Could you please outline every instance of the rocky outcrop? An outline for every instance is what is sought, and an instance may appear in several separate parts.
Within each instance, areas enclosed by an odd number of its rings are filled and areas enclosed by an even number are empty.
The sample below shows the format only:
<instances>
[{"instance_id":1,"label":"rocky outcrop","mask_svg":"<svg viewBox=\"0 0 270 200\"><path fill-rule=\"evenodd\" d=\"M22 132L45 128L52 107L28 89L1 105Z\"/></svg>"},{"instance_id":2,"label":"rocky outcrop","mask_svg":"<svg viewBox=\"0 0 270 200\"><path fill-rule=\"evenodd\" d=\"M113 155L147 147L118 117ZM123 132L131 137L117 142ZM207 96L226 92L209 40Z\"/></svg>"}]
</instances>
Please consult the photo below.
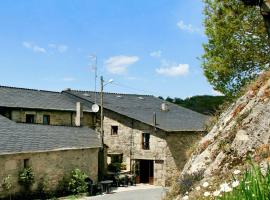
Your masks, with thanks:
<instances>
[{"instance_id":1,"label":"rocky outcrop","mask_svg":"<svg viewBox=\"0 0 270 200\"><path fill-rule=\"evenodd\" d=\"M218 121L208 134L200 141L198 147L192 156L192 157L186 164L182 172L182 176L190 175L199 173L202 174L203 181L218 174L225 174L237 167L245 165L245 161L250 158L256 162L261 163L270 158L270 150L269 146L270 134L270 72L266 72L253 84L249 88L247 92L221 114Z\"/></svg>"}]
</instances>

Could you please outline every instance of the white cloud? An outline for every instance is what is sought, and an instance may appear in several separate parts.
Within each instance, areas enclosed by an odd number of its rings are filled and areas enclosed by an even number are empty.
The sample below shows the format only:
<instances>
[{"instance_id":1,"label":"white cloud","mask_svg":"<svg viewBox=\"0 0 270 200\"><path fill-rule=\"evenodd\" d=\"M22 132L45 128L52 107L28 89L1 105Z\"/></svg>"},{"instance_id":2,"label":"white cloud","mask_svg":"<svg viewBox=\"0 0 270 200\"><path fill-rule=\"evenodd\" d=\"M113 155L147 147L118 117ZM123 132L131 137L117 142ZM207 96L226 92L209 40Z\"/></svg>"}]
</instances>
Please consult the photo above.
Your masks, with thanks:
<instances>
[{"instance_id":1,"label":"white cloud","mask_svg":"<svg viewBox=\"0 0 270 200\"><path fill-rule=\"evenodd\" d=\"M150 53L150 56L153 57L161 57L162 53L162 51L160 50L156 51L154 51Z\"/></svg>"},{"instance_id":2,"label":"white cloud","mask_svg":"<svg viewBox=\"0 0 270 200\"><path fill-rule=\"evenodd\" d=\"M196 27L195 27L191 24L185 24L183 20L180 20L177 24L178 28L181 30L186 31L192 33L196 33L194 32L198 33L202 33L202 30L200 28Z\"/></svg>"},{"instance_id":3,"label":"white cloud","mask_svg":"<svg viewBox=\"0 0 270 200\"><path fill-rule=\"evenodd\" d=\"M156 69L156 73L160 74L161 75L174 77L178 76L182 76L188 74L189 70L189 65L187 64L176 64L178 65L174 65L165 67L161 67Z\"/></svg>"},{"instance_id":4,"label":"white cloud","mask_svg":"<svg viewBox=\"0 0 270 200\"><path fill-rule=\"evenodd\" d=\"M71 77L64 77L62 80L66 82L71 82L77 80L75 78Z\"/></svg>"},{"instance_id":5,"label":"white cloud","mask_svg":"<svg viewBox=\"0 0 270 200\"><path fill-rule=\"evenodd\" d=\"M67 45L59 44L49 44L49 46L48 44L49 48L54 49L61 53L63 53L67 51L68 50L68 46Z\"/></svg>"},{"instance_id":6,"label":"white cloud","mask_svg":"<svg viewBox=\"0 0 270 200\"><path fill-rule=\"evenodd\" d=\"M122 74L126 73L129 66L139 61L139 57L135 56L127 56L122 55L118 56L114 56L109 58L104 62L107 69L110 73L115 74Z\"/></svg>"},{"instance_id":7,"label":"white cloud","mask_svg":"<svg viewBox=\"0 0 270 200\"><path fill-rule=\"evenodd\" d=\"M46 53L46 49L37 45L34 44L30 42L24 41L22 44L24 47L32 50L37 53Z\"/></svg>"},{"instance_id":8,"label":"white cloud","mask_svg":"<svg viewBox=\"0 0 270 200\"><path fill-rule=\"evenodd\" d=\"M32 44L28 42L25 41L21 44L26 48L32 48Z\"/></svg>"}]
</instances>

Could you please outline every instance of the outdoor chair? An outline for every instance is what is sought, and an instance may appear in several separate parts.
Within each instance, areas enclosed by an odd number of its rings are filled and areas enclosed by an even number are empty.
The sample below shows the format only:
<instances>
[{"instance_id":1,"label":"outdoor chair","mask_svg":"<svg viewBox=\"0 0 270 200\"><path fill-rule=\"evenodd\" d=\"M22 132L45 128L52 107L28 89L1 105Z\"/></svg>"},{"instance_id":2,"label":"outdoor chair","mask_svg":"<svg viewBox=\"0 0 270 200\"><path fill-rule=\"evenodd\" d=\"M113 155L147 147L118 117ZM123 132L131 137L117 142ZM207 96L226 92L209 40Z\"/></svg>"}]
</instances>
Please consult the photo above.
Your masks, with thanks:
<instances>
[{"instance_id":1,"label":"outdoor chair","mask_svg":"<svg viewBox=\"0 0 270 200\"><path fill-rule=\"evenodd\" d=\"M94 187L93 189L94 185L93 180L89 177L85 178L84 182L85 181L87 185L87 189L88 195L92 196L93 195L93 191Z\"/></svg>"},{"instance_id":2,"label":"outdoor chair","mask_svg":"<svg viewBox=\"0 0 270 200\"><path fill-rule=\"evenodd\" d=\"M128 174L127 177L128 175L128 182L131 186L134 185L136 186L136 175L132 174Z\"/></svg>"},{"instance_id":3,"label":"outdoor chair","mask_svg":"<svg viewBox=\"0 0 270 200\"><path fill-rule=\"evenodd\" d=\"M119 175L119 186L123 186L127 187L128 185L128 176L126 175L121 175L123 174Z\"/></svg>"}]
</instances>

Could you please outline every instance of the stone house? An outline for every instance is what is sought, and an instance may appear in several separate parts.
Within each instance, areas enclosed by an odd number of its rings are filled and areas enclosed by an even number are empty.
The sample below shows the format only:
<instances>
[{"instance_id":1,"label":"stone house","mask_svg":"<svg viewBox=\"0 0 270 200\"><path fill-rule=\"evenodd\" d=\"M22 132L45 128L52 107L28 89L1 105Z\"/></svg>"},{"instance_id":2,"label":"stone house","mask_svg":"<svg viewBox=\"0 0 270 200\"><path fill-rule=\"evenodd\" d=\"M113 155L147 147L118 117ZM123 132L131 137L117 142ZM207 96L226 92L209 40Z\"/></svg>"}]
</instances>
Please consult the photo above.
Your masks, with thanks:
<instances>
[{"instance_id":1,"label":"stone house","mask_svg":"<svg viewBox=\"0 0 270 200\"><path fill-rule=\"evenodd\" d=\"M209 117L164 101L153 96L147 95L117 94L115 93L104 93L104 140L105 144L108 148L108 164L112 162L121 162L126 166L126 170L134 172L138 175L138 181L142 183L149 183L157 185L166 185L170 182L170 178L180 172L184 164L188 158L188 150L201 136L204 132L204 123ZM91 108L95 101L95 93L86 91L76 91L68 89L61 92L56 92L18 88L6 87L1 86L0 89L0 114L15 122L16 125L23 125L28 126L28 123L35 123L35 126L60 128L61 126L74 131L74 136L78 135L74 130L81 130L84 126L98 130L100 126L100 113L93 113ZM97 102L100 102L99 94L96 94L97 98ZM62 137L68 139L64 134L59 132ZM96 160L93 164L98 167ZM94 130L89 130L90 134ZM78 126L77 129L72 126Z\"/></svg>"},{"instance_id":2,"label":"stone house","mask_svg":"<svg viewBox=\"0 0 270 200\"><path fill-rule=\"evenodd\" d=\"M77 98L73 98L62 93L49 91L29 89L10 87L0 86L0 114L5 116L13 121L23 123L29 123L49 125L76 126L87 126L91 128L95 128L95 118L93 117L91 107L88 107L87 104L83 105L83 102ZM77 102L82 103L77 106ZM77 112L77 107L79 110L81 113ZM76 116L78 117L77 122L76 121Z\"/></svg>"},{"instance_id":3,"label":"stone house","mask_svg":"<svg viewBox=\"0 0 270 200\"><path fill-rule=\"evenodd\" d=\"M35 176L35 182L32 189L35 190L41 181L46 180L49 184L48 186L50 190L54 190L63 176L78 167L94 180L97 181L98 177L98 159L101 142L100 135L92 129L88 128L94 126L94 118L92 118L91 109L86 106L82 107L80 102L75 99L60 93L27 89L6 87L0 87L0 182L10 174L13 186L13 193L19 192L21 188L18 184L18 175L21 170L26 167L31 167ZM0 186L0 198L6 195L5 191Z\"/></svg>"},{"instance_id":4,"label":"stone house","mask_svg":"<svg viewBox=\"0 0 270 200\"><path fill-rule=\"evenodd\" d=\"M157 185L168 185L172 177L180 172L188 158L188 151L201 137L205 130L205 123L209 117L179 106L170 103L150 95L117 94L115 93L104 93L104 142L109 147L108 152L108 163L113 162L121 162L126 166L126 170L136 172L140 183L149 183ZM77 97L88 102L90 107L94 102L95 98L95 92L67 90L62 92L73 97ZM97 102L101 101L97 93Z\"/></svg>"}]
</instances>

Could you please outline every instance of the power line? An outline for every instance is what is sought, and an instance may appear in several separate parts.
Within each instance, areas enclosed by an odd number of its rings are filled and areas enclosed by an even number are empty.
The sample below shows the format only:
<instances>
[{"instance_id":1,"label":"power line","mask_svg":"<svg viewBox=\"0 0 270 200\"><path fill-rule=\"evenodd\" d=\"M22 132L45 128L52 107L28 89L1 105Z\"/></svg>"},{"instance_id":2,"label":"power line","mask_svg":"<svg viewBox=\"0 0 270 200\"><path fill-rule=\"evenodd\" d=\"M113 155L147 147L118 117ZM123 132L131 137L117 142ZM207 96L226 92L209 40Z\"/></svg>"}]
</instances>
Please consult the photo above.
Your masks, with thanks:
<instances>
[{"instance_id":1,"label":"power line","mask_svg":"<svg viewBox=\"0 0 270 200\"><path fill-rule=\"evenodd\" d=\"M112 82L112 84L117 86L120 87L132 90L134 91L143 92L147 94L154 95L154 93L157 94L157 92L151 91L149 91L145 90L132 87L129 86L118 82L113 81L115 82ZM162 96L162 95L158 93L158 96Z\"/></svg>"}]
</instances>

